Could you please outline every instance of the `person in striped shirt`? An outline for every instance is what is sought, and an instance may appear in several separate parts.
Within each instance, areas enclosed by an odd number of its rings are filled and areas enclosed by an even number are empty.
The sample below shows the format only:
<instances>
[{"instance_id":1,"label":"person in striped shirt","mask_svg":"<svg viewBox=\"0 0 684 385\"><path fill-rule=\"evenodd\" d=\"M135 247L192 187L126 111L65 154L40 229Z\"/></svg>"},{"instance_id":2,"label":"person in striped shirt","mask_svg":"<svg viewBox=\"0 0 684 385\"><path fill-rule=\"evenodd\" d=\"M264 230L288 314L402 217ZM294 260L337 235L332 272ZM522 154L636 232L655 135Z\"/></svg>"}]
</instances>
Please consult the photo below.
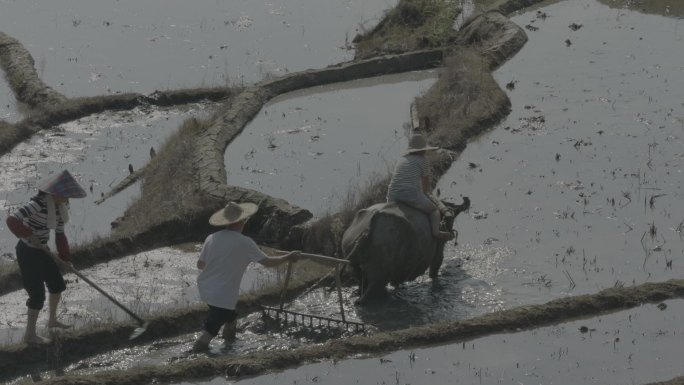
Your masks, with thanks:
<instances>
[{"instance_id":1,"label":"person in striped shirt","mask_svg":"<svg viewBox=\"0 0 684 385\"><path fill-rule=\"evenodd\" d=\"M437 147L428 146L424 137L420 134L415 134L410 138L407 153L399 159L396 165L388 188L387 201L405 204L425 212L429 216L433 237L446 241L455 238L452 233L440 230L440 212L438 206L431 200L431 186L430 181L431 173L429 161L425 156L426 152L438 149Z\"/></svg>"},{"instance_id":2,"label":"person in striped shirt","mask_svg":"<svg viewBox=\"0 0 684 385\"><path fill-rule=\"evenodd\" d=\"M73 271L73 266L70 261L69 243L64 232L64 225L68 220L68 198L81 198L86 196L85 192L68 171L64 170L39 185L38 194L31 198L29 202L9 215L6 222L9 230L20 239L16 247L16 254L21 273L23 286L29 296L27 303L27 325L23 341L29 344L44 344L50 341L36 334L36 325L40 310L44 307L45 298L45 285L50 293L48 299L49 309L48 328L68 328L69 326L57 321L57 306L66 287L60 268L67 272ZM54 255L48 245L51 230L55 231L55 243L58 255Z\"/></svg>"}]
</instances>

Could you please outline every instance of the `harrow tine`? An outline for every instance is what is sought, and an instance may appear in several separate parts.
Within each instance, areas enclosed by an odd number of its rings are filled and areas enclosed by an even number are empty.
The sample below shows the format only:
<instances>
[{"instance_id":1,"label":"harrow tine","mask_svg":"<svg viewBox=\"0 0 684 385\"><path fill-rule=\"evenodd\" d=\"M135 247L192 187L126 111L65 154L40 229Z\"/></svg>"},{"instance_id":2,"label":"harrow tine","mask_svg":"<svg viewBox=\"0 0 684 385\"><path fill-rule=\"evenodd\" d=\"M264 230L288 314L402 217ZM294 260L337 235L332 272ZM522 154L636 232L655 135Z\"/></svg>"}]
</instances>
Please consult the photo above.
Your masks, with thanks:
<instances>
[{"instance_id":1,"label":"harrow tine","mask_svg":"<svg viewBox=\"0 0 684 385\"><path fill-rule=\"evenodd\" d=\"M342 328L349 332L350 326L356 331L365 330L365 325L359 322L322 316L301 313L288 310L262 306L262 314L270 317L275 313L275 319L286 324L296 324L300 321L303 326L315 327L324 328L324 327L331 328L331 326Z\"/></svg>"}]
</instances>

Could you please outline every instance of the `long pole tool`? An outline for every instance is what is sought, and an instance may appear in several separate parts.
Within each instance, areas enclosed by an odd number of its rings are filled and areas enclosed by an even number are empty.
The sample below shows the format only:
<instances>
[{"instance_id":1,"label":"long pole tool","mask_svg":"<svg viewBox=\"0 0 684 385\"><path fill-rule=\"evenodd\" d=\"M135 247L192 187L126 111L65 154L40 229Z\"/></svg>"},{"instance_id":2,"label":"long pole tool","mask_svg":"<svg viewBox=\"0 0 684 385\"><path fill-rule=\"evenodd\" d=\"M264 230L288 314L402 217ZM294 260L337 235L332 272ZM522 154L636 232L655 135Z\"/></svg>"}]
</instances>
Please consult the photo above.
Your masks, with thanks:
<instances>
[{"instance_id":1,"label":"long pole tool","mask_svg":"<svg viewBox=\"0 0 684 385\"><path fill-rule=\"evenodd\" d=\"M72 271L72 272L95 289L98 291L113 303L123 310L134 319L137 321L140 326L135 329L130 336L128 340L132 340L138 337L145 332L148 326L148 322L145 321L126 306L122 304L109 294L81 273L75 270Z\"/></svg>"},{"instance_id":2,"label":"long pole tool","mask_svg":"<svg viewBox=\"0 0 684 385\"><path fill-rule=\"evenodd\" d=\"M130 336L128 340L132 340L138 337L145 332L147 328L149 323L145 321L131 310L122 304L109 294L81 273L74 269L70 270L77 276L99 292L116 305L137 321L140 326L135 329ZM58 266L60 265L61 261L58 256L53 253L48 251L48 254L54 259Z\"/></svg>"}]
</instances>

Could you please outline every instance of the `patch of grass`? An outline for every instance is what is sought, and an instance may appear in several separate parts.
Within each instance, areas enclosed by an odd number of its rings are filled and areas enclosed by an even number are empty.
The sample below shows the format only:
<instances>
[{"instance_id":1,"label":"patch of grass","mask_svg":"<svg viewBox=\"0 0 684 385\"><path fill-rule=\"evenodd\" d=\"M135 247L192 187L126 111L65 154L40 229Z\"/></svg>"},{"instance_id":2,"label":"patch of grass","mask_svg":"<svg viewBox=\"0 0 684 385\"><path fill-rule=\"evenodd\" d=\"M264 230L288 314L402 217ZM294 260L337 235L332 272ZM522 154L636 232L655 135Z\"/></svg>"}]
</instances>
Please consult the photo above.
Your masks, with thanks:
<instances>
[{"instance_id":1,"label":"patch of grass","mask_svg":"<svg viewBox=\"0 0 684 385\"><path fill-rule=\"evenodd\" d=\"M492 77L486 60L473 49L460 48L445 60L445 67L438 81L423 95L417 98L415 103L420 121L428 120L431 124L428 128L430 141L432 144L458 152L464 148L468 139L480 133L507 114L510 109L510 101Z\"/></svg>"},{"instance_id":2,"label":"patch of grass","mask_svg":"<svg viewBox=\"0 0 684 385\"><path fill-rule=\"evenodd\" d=\"M318 253L335 257L341 255L340 251L343 233L352 221L357 211L377 203L385 202L387 189L391 176L390 169L384 174L372 174L365 183L359 186L350 188L336 213L329 213L313 223L300 227L303 233L300 240L296 242L303 251Z\"/></svg>"},{"instance_id":3,"label":"patch of grass","mask_svg":"<svg viewBox=\"0 0 684 385\"><path fill-rule=\"evenodd\" d=\"M349 189L336 216L339 217L345 228L349 225L358 210L365 208L377 203L381 203L386 201L387 190L391 177L391 170L388 169L386 173L376 173L370 176L363 185Z\"/></svg>"},{"instance_id":4,"label":"patch of grass","mask_svg":"<svg viewBox=\"0 0 684 385\"><path fill-rule=\"evenodd\" d=\"M368 32L357 36L354 40L357 58L365 58L380 54L408 52L413 50L439 47L445 44L453 29L453 24L456 18L460 14L461 10L453 0L400 0L397 6L387 12L377 26Z\"/></svg>"},{"instance_id":5,"label":"patch of grass","mask_svg":"<svg viewBox=\"0 0 684 385\"><path fill-rule=\"evenodd\" d=\"M192 161L197 150L195 138L212 123L212 119L204 119L190 118L184 122L176 134L169 138L157 154L144 169L141 190L141 197L130 206L124 214L124 219L116 230L120 234L136 234L161 222L176 219L185 220L194 213L200 211L205 206L206 198L199 188L195 177L197 173Z\"/></svg>"}]
</instances>

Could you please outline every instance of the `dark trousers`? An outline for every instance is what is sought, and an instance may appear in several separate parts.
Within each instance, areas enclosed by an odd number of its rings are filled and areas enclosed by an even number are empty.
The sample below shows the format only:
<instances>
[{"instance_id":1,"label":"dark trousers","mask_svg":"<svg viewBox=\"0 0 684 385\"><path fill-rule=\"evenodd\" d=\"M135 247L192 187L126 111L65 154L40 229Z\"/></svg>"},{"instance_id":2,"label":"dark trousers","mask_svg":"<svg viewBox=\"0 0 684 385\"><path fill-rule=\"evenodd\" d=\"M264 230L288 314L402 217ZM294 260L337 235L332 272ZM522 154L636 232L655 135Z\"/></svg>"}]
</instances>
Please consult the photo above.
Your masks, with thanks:
<instances>
[{"instance_id":1,"label":"dark trousers","mask_svg":"<svg viewBox=\"0 0 684 385\"><path fill-rule=\"evenodd\" d=\"M235 310L216 307L214 306L208 305L209 309L207 317L204 323L204 330L211 334L212 336L216 336L223 325L228 322L231 322L237 318L237 314Z\"/></svg>"},{"instance_id":2,"label":"dark trousers","mask_svg":"<svg viewBox=\"0 0 684 385\"><path fill-rule=\"evenodd\" d=\"M20 268L23 286L29 296L26 305L29 309L38 310L42 309L45 301L45 285L51 294L61 293L66 289L66 285L62 275L55 261L47 254L39 249L33 248L27 245L23 242L19 241L16 247L17 260Z\"/></svg>"}]
</instances>

